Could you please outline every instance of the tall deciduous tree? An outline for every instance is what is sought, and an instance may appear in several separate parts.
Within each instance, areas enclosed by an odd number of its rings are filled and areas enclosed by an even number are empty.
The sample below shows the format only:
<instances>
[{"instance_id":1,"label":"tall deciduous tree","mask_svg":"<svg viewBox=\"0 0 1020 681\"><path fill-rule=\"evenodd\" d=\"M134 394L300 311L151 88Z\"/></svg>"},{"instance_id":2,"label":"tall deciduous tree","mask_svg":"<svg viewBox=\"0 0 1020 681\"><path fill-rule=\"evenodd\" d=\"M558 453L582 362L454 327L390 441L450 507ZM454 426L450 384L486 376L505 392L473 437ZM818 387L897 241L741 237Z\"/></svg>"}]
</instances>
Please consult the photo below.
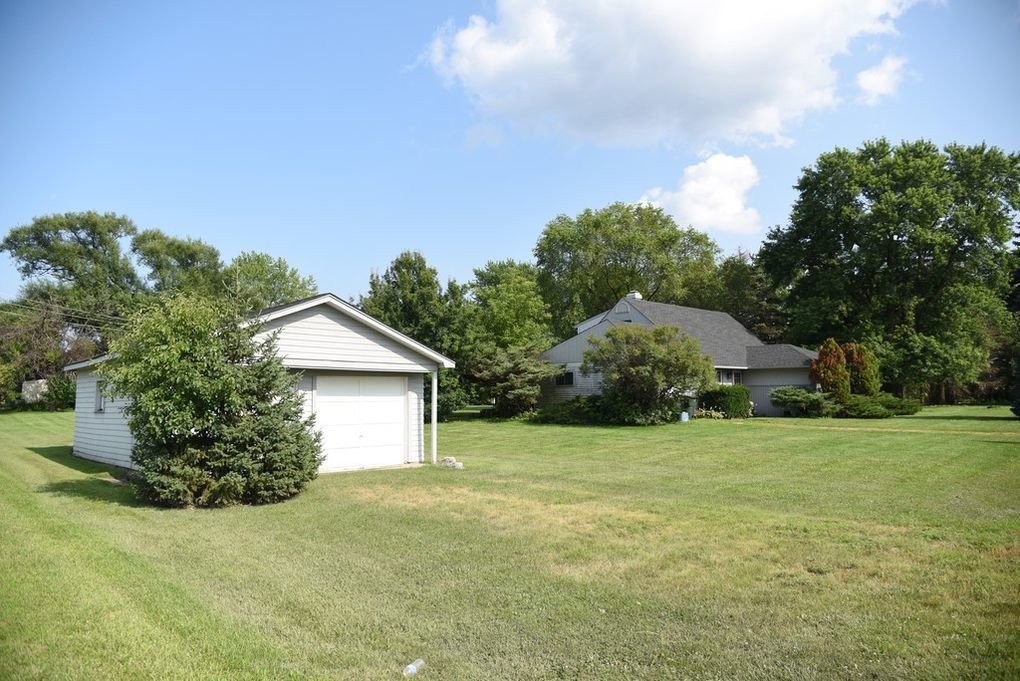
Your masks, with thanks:
<instances>
[{"instance_id":1,"label":"tall deciduous tree","mask_svg":"<svg viewBox=\"0 0 1020 681\"><path fill-rule=\"evenodd\" d=\"M228 296L246 311L256 311L311 296L317 293L317 284L312 276L303 276L283 258L274 258L268 254L259 252L242 252L223 270L223 284Z\"/></svg>"},{"instance_id":2,"label":"tall deciduous tree","mask_svg":"<svg viewBox=\"0 0 1020 681\"><path fill-rule=\"evenodd\" d=\"M22 276L30 280L34 288L28 298L43 297L74 312L75 320L82 327L89 327L100 341L105 337L103 321L121 317L135 305L144 288L129 255L122 250L120 241L137 233L137 229L129 218L111 213L89 212L56 214L35 218L30 224L14 227L0 244L0 250L5 251L14 259Z\"/></svg>"},{"instance_id":3,"label":"tall deciduous tree","mask_svg":"<svg viewBox=\"0 0 1020 681\"><path fill-rule=\"evenodd\" d=\"M551 341L551 316L540 291L536 269L533 265L507 260L498 262L490 262L483 268L474 269L475 279L471 288L474 298L478 305L477 324L484 337L499 347L541 347Z\"/></svg>"},{"instance_id":4,"label":"tall deciduous tree","mask_svg":"<svg viewBox=\"0 0 1020 681\"><path fill-rule=\"evenodd\" d=\"M927 141L904 142L896 146L883 139L866 143L856 150L838 149L821 155L813 166L805 170L797 185L799 193L788 226L771 230L758 256L775 284L789 286L790 338L808 345L830 336L872 341L888 380L908 386L960 383L973 380L986 365L995 327L999 324L1009 272L1008 242L1016 226L1016 212L1020 206L1020 157L983 144L967 147L953 144L941 149Z\"/></svg>"},{"instance_id":5,"label":"tall deciduous tree","mask_svg":"<svg viewBox=\"0 0 1020 681\"><path fill-rule=\"evenodd\" d=\"M219 251L214 247L198 239L172 237L156 229L147 229L133 236L131 249L141 263L149 270L147 281L153 291L185 290L207 295L217 295L222 293L222 267Z\"/></svg>"},{"instance_id":6,"label":"tall deciduous tree","mask_svg":"<svg viewBox=\"0 0 1020 681\"><path fill-rule=\"evenodd\" d=\"M467 366L472 378L483 386L494 400L497 415L510 416L530 410L537 404L541 391L541 382L556 375L560 370L537 356L551 344L550 315L539 289L536 270L533 265L507 260L498 262L490 262L483 268L476 269L472 290L477 306L474 317L473 344Z\"/></svg>"},{"instance_id":7,"label":"tall deciduous tree","mask_svg":"<svg viewBox=\"0 0 1020 681\"><path fill-rule=\"evenodd\" d=\"M405 251L396 257L382 275L373 273L370 278L368 294L360 298L359 305L364 311L399 331L452 358L459 364L458 369L442 371L440 375L439 416L445 419L455 410L468 402L468 387L462 377L464 356L471 343L469 337L473 307L465 293L465 287L451 280L445 292L439 282L437 271L429 265L420 252Z\"/></svg>"},{"instance_id":8,"label":"tall deciduous tree","mask_svg":"<svg viewBox=\"0 0 1020 681\"><path fill-rule=\"evenodd\" d=\"M440 349L443 332L442 323L444 316L444 298L437 271L428 264L420 252L405 251L398 255L382 274L371 273L368 293L360 299L360 306L364 311L405 334L427 345Z\"/></svg>"},{"instance_id":9,"label":"tall deciduous tree","mask_svg":"<svg viewBox=\"0 0 1020 681\"><path fill-rule=\"evenodd\" d=\"M648 299L660 302L698 305L701 294L710 285L719 248L707 235L690 228L679 228L670 216L655 206L615 203L599 210L587 209L575 217L560 215L547 224L534 249L543 295L552 310L556 334L567 337L573 326L587 317L606 310L630 290L638 290Z\"/></svg>"},{"instance_id":10,"label":"tall deciduous tree","mask_svg":"<svg viewBox=\"0 0 1020 681\"><path fill-rule=\"evenodd\" d=\"M787 321L783 305L783 291L773 285L759 264L746 253L741 252L725 258L720 262L716 274L716 289L707 307L728 313L766 343L781 342L786 331Z\"/></svg>"}]
</instances>

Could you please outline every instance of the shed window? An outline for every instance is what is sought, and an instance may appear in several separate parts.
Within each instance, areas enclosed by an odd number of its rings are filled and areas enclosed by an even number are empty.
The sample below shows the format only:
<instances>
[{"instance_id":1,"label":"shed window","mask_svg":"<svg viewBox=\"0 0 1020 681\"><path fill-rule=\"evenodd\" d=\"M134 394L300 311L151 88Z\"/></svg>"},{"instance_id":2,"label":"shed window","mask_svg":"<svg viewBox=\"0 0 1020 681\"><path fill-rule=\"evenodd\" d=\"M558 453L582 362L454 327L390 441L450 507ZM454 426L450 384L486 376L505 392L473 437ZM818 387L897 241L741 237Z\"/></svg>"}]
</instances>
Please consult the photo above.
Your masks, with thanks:
<instances>
[{"instance_id":1,"label":"shed window","mask_svg":"<svg viewBox=\"0 0 1020 681\"><path fill-rule=\"evenodd\" d=\"M105 385L105 381L97 381L95 393L95 413L101 413L105 412L106 402L106 396L103 391Z\"/></svg>"},{"instance_id":2,"label":"shed window","mask_svg":"<svg viewBox=\"0 0 1020 681\"><path fill-rule=\"evenodd\" d=\"M572 386L574 383L574 373L571 371L567 371L555 377L555 385L560 386Z\"/></svg>"}]
</instances>

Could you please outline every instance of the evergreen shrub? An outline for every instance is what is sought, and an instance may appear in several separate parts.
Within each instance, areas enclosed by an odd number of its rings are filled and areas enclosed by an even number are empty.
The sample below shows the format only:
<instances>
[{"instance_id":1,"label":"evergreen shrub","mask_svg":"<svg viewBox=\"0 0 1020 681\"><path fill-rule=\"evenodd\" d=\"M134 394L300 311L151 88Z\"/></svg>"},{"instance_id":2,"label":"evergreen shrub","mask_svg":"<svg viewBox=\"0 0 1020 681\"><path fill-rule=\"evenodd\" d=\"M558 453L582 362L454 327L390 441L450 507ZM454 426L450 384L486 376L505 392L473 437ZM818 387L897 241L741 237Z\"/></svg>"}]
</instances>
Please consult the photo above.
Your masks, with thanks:
<instances>
[{"instance_id":1,"label":"evergreen shrub","mask_svg":"<svg viewBox=\"0 0 1020 681\"><path fill-rule=\"evenodd\" d=\"M751 414L752 408L749 389L743 385L718 385L701 392L699 396L699 409L723 412L726 418L748 418Z\"/></svg>"}]
</instances>

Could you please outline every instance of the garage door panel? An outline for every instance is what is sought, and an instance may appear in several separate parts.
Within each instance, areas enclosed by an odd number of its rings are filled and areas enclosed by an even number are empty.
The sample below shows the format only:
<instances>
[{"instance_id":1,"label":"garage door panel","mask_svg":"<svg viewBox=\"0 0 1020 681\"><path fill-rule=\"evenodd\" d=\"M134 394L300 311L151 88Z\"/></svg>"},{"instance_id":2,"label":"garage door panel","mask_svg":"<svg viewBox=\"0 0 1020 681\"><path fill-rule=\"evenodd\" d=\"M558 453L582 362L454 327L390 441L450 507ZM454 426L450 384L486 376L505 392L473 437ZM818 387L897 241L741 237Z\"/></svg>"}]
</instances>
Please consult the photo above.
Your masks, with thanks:
<instances>
[{"instance_id":1,"label":"garage door panel","mask_svg":"<svg viewBox=\"0 0 1020 681\"><path fill-rule=\"evenodd\" d=\"M407 418L406 383L403 377L381 376L358 377L354 376L319 376L317 380L316 407L318 427L323 436L324 471L364 468L402 464L406 462L407 450Z\"/></svg>"},{"instance_id":2,"label":"garage door panel","mask_svg":"<svg viewBox=\"0 0 1020 681\"><path fill-rule=\"evenodd\" d=\"M362 441L362 446L392 446L397 445L402 446L404 442L403 432L397 427L386 424L366 424L361 427L360 438Z\"/></svg>"},{"instance_id":3,"label":"garage door panel","mask_svg":"<svg viewBox=\"0 0 1020 681\"><path fill-rule=\"evenodd\" d=\"M361 423L374 425L381 424L386 424L398 427L402 425L404 421L401 414L397 412L396 406L393 401L382 403L366 403L361 406L359 420Z\"/></svg>"},{"instance_id":4,"label":"garage door panel","mask_svg":"<svg viewBox=\"0 0 1020 681\"><path fill-rule=\"evenodd\" d=\"M366 377L360 379L360 397L364 398L379 397L402 397L404 393L404 383L403 378L385 377Z\"/></svg>"},{"instance_id":5,"label":"garage door panel","mask_svg":"<svg viewBox=\"0 0 1020 681\"><path fill-rule=\"evenodd\" d=\"M320 416L316 421L322 426L358 426L361 422L360 409L357 404L347 403L326 403L318 402L317 409Z\"/></svg>"},{"instance_id":6,"label":"garage door panel","mask_svg":"<svg viewBox=\"0 0 1020 681\"><path fill-rule=\"evenodd\" d=\"M336 397L359 398L359 381L356 377L336 376L318 376L316 380L316 388L317 398L322 399L327 399Z\"/></svg>"}]
</instances>

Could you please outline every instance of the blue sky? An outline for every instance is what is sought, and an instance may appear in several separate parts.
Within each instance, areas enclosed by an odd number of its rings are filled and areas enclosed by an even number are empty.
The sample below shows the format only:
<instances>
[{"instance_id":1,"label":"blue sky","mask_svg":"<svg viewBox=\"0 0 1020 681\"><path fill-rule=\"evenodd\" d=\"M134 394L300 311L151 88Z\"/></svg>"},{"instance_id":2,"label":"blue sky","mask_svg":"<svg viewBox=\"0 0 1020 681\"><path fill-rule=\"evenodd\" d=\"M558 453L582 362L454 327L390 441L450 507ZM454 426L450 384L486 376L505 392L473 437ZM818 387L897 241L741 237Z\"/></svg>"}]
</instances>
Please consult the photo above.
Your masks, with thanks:
<instances>
[{"instance_id":1,"label":"blue sky","mask_svg":"<svg viewBox=\"0 0 1020 681\"><path fill-rule=\"evenodd\" d=\"M550 218L617 201L655 201L683 222L708 231L726 251L756 248L770 226L786 222L800 170L826 150L881 136L971 144L985 141L1011 151L1020 150L1020 6L1015 2L912 2L901 0L760 3L729 0L684 3L602 2L506 0L502 2L395 3L126 2L6 2L0 8L0 226L4 230L53 212L96 210L127 214L141 227L200 238L218 247L227 261L242 250L261 250L283 257L318 281L321 289L355 297L403 249L419 249L443 276L464 280L489 259L529 258L535 240ZM21 282L11 260L0 255L0 298L15 294Z\"/></svg>"}]
</instances>

